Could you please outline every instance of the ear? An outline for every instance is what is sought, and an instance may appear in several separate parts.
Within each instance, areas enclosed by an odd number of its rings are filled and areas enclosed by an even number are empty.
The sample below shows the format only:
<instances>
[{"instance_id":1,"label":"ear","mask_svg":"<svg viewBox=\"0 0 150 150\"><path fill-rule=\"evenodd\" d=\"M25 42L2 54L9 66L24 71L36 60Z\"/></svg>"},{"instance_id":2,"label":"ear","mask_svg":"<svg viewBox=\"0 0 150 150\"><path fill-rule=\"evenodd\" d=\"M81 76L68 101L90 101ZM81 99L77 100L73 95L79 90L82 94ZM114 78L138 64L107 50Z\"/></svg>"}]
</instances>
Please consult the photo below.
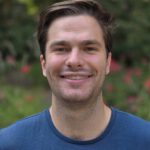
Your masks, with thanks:
<instances>
[{"instance_id":1,"label":"ear","mask_svg":"<svg viewBox=\"0 0 150 150\"><path fill-rule=\"evenodd\" d=\"M46 62L44 57L41 53L40 58L40 62L42 70L43 76L46 77Z\"/></svg>"},{"instance_id":2,"label":"ear","mask_svg":"<svg viewBox=\"0 0 150 150\"><path fill-rule=\"evenodd\" d=\"M111 60L112 56L111 52L109 52L107 57L106 68L106 75L109 74L111 65Z\"/></svg>"}]
</instances>

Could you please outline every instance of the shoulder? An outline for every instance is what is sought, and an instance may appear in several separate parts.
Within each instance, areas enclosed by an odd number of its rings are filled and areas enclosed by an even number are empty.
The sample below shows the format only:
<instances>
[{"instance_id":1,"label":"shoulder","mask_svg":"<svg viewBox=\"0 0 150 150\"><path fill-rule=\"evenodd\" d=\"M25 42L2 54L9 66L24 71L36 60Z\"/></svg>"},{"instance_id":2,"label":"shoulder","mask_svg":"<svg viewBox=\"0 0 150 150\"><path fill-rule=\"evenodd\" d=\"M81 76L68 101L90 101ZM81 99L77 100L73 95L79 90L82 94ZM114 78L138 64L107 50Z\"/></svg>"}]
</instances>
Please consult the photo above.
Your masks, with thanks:
<instances>
[{"instance_id":1,"label":"shoulder","mask_svg":"<svg viewBox=\"0 0 150 150\"><path fill-rule=\"evenodd\" d=\"M120 132L124 132L124 134L128 136L129 135L134 138L136 139L138 138L142 140L140 141L144 141L144 139L149 141L150 143L150 122L143 119L139 117L126 112L125 112L115 109L116 113L116 125L118 130L119 128Z\"/></svg>"},{"instance_id":2,"label":"shoulder","mask_svg":"<svg viewBox=\"0 0 150 150\"><path fill-rule=\"evenodd\" d=\"M150 122L143 119L139 117L129 113L121 111L117 109L115 109L117 115L117 119L118 117L119 121L125 123L123 124L132 125L136 125L136 127L147 127L145 126L150 127Z\"/></svg>"},{"instance_id":3,"label":"shoulder","mask_svg":"<svg viewBox=\"0 0 150 150\"><path fill-rule=\"evenodd\" d=\"M18 143L18 141L22 141L27 137L32 136L33 133L38 131L39 129L39 125L42 121L43 123L44 116L44 112L44 111L37 114L30 116L18 121L15 123L5 128L1 129L0 130L0 150L1 148L1 147L5 147L5 144L7 147L8 143L13 146L13 143Z\"/></svg>"}]
</instances>

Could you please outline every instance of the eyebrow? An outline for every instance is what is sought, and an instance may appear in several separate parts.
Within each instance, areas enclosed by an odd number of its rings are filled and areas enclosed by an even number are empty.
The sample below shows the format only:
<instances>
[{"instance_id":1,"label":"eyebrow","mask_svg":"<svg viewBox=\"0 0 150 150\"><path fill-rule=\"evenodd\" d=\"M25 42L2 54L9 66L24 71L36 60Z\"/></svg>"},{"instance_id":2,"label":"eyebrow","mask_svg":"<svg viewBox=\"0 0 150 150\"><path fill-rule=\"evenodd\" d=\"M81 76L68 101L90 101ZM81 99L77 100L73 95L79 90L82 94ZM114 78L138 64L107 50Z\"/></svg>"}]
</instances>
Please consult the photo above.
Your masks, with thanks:
<instances>
[{"instance_id":1,"label":"eyebrow","mask_svg":"<svg viewBox=\"0 0 150 150\"><path fill-rule=\"evenodd\" d=\"M83 45L96 45L100 47L102 46L101 43L96 40L86 40L80 43Z\"/></svg>"},{"instance_id":2,"label":"eyebrow","mask_svg":"<svg viewBox=\"0 0 150 150\"><path fill-rule=\"evenodd\" d=\"M99 41L95 40L84 40L79 44L84 45L97 45L97 46L101 47L101 43ZM51 47L62 45L62 46L65 45L70 45L68 41L62 40L60 41L55 41L50 44L50 48Z\"/></svg>"},{"instance_id":3,"label":"eyebrow","mask_svg":"<svg viewBox=\"0 0 150 150\"><path fill-rule=\"evenodd\" d=\"M50 48L51 47L62 45L68 45L70 44L66 41L62 41L64 40L60 41L55 41L50 44Z\"/></svg>"}]
</instances>

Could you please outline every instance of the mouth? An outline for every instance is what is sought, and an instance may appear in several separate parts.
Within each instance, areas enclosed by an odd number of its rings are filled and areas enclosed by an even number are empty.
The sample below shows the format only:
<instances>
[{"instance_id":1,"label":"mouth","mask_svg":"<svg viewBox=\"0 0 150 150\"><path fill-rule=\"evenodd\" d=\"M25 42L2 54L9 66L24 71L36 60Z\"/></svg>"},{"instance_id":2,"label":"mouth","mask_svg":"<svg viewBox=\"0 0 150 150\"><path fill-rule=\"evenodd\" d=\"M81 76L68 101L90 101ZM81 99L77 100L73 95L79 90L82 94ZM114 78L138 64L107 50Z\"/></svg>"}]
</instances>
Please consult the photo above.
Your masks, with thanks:
<instances>
[{"instance_id":1,"label":"mouth","mask_svg":"<svg viewBox=\"0 0 150 150\"><path fill-rule=\"evenodd\" d=\"M60 77L65 79L74 80L82 80L87 79L93 76L94 75L90 72L64 72L60 74Z\"/></svg>"},{"instance_id":2,"label":"mouth","mask_svg":"<svg viewBox=\"0 0 150 150\"><path fill-rule=\"evenodd\" d=\"M84 80L89 78L93 76L91 75L81 75L78 74L74 75L61 75L61 79L62 78L70 80Z\"/></svg>"},{"instance_id":3,"label":"mouth","mask_svg":"<svg viewBox=\"0 0 150 150\"><path fill-rule=\"evenodd\" d=\"M87 86L87 84L92 82L94 74L93 74L90 72L65 72L60 75L60 76L63 82L66 82L64 83L74 88L78 88L82 86Z\"/></svg>"}]
</instances>

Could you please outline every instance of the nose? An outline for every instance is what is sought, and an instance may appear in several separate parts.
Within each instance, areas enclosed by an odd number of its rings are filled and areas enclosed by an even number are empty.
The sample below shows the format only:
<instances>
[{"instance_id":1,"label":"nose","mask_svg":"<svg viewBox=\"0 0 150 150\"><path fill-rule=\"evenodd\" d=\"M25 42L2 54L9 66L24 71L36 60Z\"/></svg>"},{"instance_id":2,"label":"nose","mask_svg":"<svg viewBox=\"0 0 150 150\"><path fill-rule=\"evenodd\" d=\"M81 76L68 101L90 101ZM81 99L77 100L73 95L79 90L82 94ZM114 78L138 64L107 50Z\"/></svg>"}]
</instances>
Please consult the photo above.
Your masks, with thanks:
<instances>
[{"instance_id":1,"label":"nose","mask_svg":"<svg viewBox=\"0 0 150 150\"><path fill-rule=\"evenodd\" d=\"M70 52L66 61L66 65L70 68L74 69L78 69L82 67L83 63L83 61L82 54L78 48L73 48Z\"/></svg>"}]
</instances>

